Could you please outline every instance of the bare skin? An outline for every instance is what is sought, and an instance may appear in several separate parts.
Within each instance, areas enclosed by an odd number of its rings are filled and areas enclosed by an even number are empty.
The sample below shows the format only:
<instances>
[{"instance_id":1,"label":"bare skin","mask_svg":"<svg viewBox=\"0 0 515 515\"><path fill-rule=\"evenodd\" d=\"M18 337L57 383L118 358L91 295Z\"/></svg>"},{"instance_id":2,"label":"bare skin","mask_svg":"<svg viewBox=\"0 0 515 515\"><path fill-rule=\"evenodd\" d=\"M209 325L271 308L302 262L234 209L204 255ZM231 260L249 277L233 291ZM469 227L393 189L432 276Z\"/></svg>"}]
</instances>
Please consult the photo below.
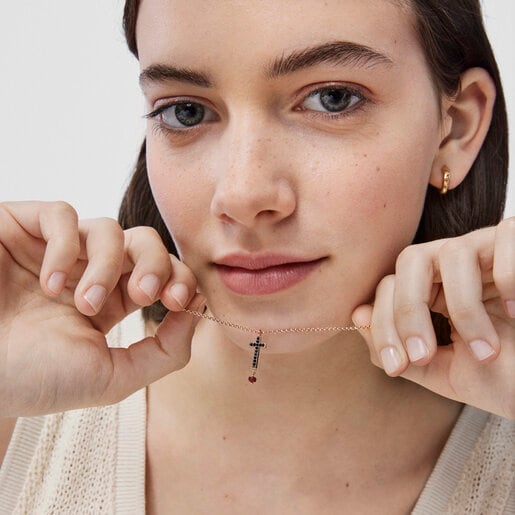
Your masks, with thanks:
<instances>
[{"instance_id":1,"label":"bare skin","mask_svg":"<svg viewBox=\"0 0 515 515\"><path fill-rule=\"evenodd\" d=\"M147 471L147 508L149 513L240 513L248 508L269 514L354 513L408 513L416 502L461 408L460 404L435 395L413 383L388 377L380 369L370 366L368 352L361 342L349 343L349 354L333 367L345 376L352 374L354 382L330 382L336 376L328 365L327 381L321 381L310 372L290 380L290 387L276 388L270 383L266 368L255 385L250 386L239 373L227 385L221 386L226 369L219 370L215 377L195 373L194 364L155 383L148 390ZM198 338L209 329L200 326ZM271 362L270 367L278 368L279 362ZM332 396L339 399L339 403L331 403ZM198 380L192 384L190 373Z\"/></svg>"},{"instance_id":2,"label":"bare skin","mask_svg":"<svg viewBox=\"0 0 515 515\"><path fill-rule=\"evenodd\" d=\"M256 327L329 325L331 321L351 318L364 325L374 318L373 331L363 333L375 362L381 365L382 349L398 351L398 364L383 363L393 377L405 371L410 360L401 342L414 333L427 341L427 355L417 357L418 365L428 364L436 353L436 342L426 313L406 312L394 326L392 276L381 283L373 306L352 309L367 300L370 285L392 270L393 258L412 239L427 183L441 181L438 165L452 153L442 143L464 119L459 102L442 120L420 49L404 11L383 2L328 2L323 9L309 1L295 18L295 33L284 30L280 20L294 11L288 5L235 3L198 15L202 8L194 2L147 1L142 4L138 24L138 46L142 71L156 64L189 69L209 76L213 85L201 87L175 80L142 81L150 111L178 99L190 98L207 108L206 120L192 130L175 128L172 108L149 121L147 148L149 176L159 206L184 261L193 269L212 313ZM311 513L322 506L328 514L346 509L362 513L364 497L371 512L407 513L414 505L462 405L437 397L412 383L392 380L371 367L360 335L341 334L334 337L269 336L269 349L262 355L258 383L249 388L241 371L248 368L247 336L204 322L197 331L188 368L149 387L148 496L151 512L210 510L236 514L249 505L268 513ZM295 288L269 296L235 295L222 285L211 264L225 247L242 251L282 250L285 241L304 256L330 256L324 269ZM374 98L374 106L338 122L305 118L291 107L288 95L309 83L343 83L363 84ZM266 63L298 49L336 39L362 44L388 56L394 63L365 67L319 63L275 80L265 78ZM435 308L446 309L436 287L429 281L429 291L416 291L416 284L406 279L418 272L409 255L396 280L405 282L399 305L426 294ZM473 133L488 126L491 89L488 79L472 73L464 105L474 89L485 91L475 109ZM463 174L481 141L480 137L461 154ZM194 29L206 35L185 47L184 41ZM254 33L261 34L267 45L255 45ZM191 216L189 191L195 198L195 216ZM324 209L312 209L324 198ZM341 479L343 463L349 481ZM407 156L405 148L418 148ZM423 264L421 249L416 260Z\"/></svg>"},{"instance_id":3,"label":"bare skin","mask_svg":"<svg viewBox=\"0 0 515 515\"><path fill-rule=\"evenodd\" d=\"M412 246L427 187L440 187L442 165L452 168L451 190L465 178L488 130L495 91L487 72L476 68L463 73L461 94L453 99L437 97L408 13L394 2L349 0L305 0L301 11L295 2L224 2L208 10L197 0L142 0L138 21L138 45L142 73L157 64L197 73L197 81L143 74L142 84L149 111L147 142L149 177L157 203L182 257L170 257L156 233L145 227L123 232L113 220L78 221L72 208L62 203L0 203L0 450L4 448L15 417L114 403L148 384L147 493L149 513L190 512L240 513L249 506L267 513L359 512L406 513L413 507L463 404L467 403L506 417L515 417L513 367L515 357L514 316L508 304L515 296L514 266L515 219L457 238ZM292 286L271 293L235 292L221 278L219 260L234 252L253 258L276 252L319 261L316 270ZM355 323L372 329L339 334L268 336L256 385L246 381L250 364L249 336L202 320L198 327L182 307L202 309L207 298L209 312L257 328ZM131 312L160 299L170 311L164 321L128 349L108 349L104 335ZM299 67L298 54L336 40L374 50L374 59L317 60ZM428 310L444 313L453 323L453 346L438 349ZM187 127L176 124L174 104L202 105L205 115ZM349 102L331 113L321 105L321 92L341 93ZM289 55L297 69L272 76L269 65Z\"/></svg>"}]
</instances>

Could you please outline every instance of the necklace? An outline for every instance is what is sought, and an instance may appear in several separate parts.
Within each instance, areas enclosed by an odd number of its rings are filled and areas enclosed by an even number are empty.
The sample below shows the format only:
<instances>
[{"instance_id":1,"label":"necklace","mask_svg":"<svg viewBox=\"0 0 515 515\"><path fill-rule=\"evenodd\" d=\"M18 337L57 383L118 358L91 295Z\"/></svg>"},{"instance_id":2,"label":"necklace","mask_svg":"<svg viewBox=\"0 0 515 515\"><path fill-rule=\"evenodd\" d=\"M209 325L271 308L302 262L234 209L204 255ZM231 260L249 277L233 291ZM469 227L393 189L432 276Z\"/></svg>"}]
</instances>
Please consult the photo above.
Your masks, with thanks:
<instances>
[{"instance_id":1,"label":"necklace","mask_svg":"<svg viewBox=\"0 0 515 515\"><path fill-rule=\"evenodd\" d=\"M215 322L220 325L237 329L243 332L257 333L255 341L249 343L249 346L254 348L254 353L253 357L251 374L248 378L249 382L254 383L257 381L256 374L258 365L260 350L262 348L266 348L266 344L261 341L263 334L308 333L333 332L341 332L367 329L371 326L336 326L314 327L292 327L261 330L263 329L249 327L222 319L194 310L184 309L184 311L194 316Z\"/></svg>"}]
</instances>

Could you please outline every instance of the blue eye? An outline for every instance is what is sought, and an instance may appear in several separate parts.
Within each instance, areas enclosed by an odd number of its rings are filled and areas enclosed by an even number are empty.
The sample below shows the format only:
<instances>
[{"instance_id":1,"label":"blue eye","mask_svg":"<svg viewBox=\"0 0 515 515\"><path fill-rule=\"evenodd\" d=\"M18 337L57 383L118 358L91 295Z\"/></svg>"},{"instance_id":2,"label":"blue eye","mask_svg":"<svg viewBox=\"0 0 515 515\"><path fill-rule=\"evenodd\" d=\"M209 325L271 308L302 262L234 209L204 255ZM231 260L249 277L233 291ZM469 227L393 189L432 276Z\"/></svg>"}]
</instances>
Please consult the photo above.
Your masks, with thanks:
<instances>
[{"instance_id":1,"label":"blue eye","mask_svg":"<svg viewBox=\"0 0 515 515\"><path fill-rule=\"evenodd\" d=\"M146 118L153 118L159 116L163 124L168 127L175 129L183 129L195 126L203 122L214 120L216 117L215 113L201 104L192 102L180 102L169 105L165 105L158 108L146 116Z\"/></svg>"},{"instance_id":2,"label":"blue eye","mask_svg":"<svg viewBox=\"0 0 515 515\"><path fill-rule=\"evenodd\" d=\"M359 94L347 88L341 87L329 87L313 91L313 92L308 95L302 104L303 108L315 111L319 111L333 113L340 113L353 107L365 98Z\"/></svg>"}]
</instances>

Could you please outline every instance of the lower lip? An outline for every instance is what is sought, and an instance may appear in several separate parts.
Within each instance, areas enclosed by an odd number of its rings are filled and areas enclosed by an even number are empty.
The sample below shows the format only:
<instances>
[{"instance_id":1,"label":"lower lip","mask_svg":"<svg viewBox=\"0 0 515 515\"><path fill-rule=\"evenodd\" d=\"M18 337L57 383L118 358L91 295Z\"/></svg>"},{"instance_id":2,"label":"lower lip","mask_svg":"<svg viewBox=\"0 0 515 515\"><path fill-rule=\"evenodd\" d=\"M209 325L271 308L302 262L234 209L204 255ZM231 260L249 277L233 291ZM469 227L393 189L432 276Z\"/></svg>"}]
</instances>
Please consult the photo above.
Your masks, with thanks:
<instances>
[{"instance_id":1,"label":"lower lip","mask_svg":"<svg viewBox=\"0 0 515 515\"><path fill-rule=\"evenodd\" d=\"M236 293L247 295L262 295L274 293L291 287L305 279L313 271L320 266L322 260L298 263L289 263L257 270L250 270L242 268L217 265L217 269L225 286Z\"/></svg>"}]
</instances>

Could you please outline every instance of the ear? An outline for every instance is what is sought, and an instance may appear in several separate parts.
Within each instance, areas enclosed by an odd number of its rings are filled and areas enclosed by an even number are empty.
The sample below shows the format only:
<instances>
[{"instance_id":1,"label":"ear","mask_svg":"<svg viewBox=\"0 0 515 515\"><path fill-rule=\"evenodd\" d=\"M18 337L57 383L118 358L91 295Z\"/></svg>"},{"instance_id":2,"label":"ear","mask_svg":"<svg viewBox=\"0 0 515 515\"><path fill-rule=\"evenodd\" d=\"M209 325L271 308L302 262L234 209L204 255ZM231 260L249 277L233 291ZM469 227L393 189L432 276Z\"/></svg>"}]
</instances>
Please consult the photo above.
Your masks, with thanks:
<instances>
[{"instance_id":1,"label":"ear","mask_svg":"<svg viewBox=\"0 0 515 515\"><path fill-rule=\"evenodd\" d=\"M444 99L443 106L442 138L439 150L434 160L429 182L433 186L440 189L442 185L442 166L447 166L451 173L449 185L449 189L453 189L461 183L471 168L479 152L490 126L496 94L495 86L488 72L482 68L472 68L461 74L461 87L456 97Z\"/></svg>"}]
</instances>

